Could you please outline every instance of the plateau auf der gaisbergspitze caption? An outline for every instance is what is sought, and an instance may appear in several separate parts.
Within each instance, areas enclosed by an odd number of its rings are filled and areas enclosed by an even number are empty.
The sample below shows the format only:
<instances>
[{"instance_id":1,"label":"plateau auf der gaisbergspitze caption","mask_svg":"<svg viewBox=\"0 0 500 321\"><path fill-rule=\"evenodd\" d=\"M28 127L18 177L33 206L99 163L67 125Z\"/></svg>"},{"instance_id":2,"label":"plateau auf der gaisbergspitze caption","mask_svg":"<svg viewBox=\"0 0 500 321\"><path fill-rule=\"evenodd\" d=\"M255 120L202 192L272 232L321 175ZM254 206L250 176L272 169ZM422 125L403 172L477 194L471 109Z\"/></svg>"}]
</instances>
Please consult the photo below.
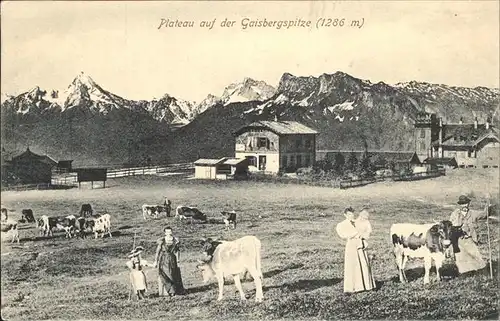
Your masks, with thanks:
<instances>
[{"instance_id":1,"label":"plateau auf der gaisbergspitze caption","mask_svg":"<svg viewBox=\"0 0 500 321\"><path fill-rule=\"evenodd\" d=\"M341 17L321 17L314 20L298 18L287 20L273 20L265 18L261 19L244 17L238 21L225 18L219 21L215 18L211 20L198 20L198 21L186 19L187 20L179 19L161 18L157 29L186 28L202 28L210 30L214 28L233 28L238 27L243 30L256 29L275 29L280 30L295 29L348 28L363 28L366 19L362 18L353 19Z\"/></svg>"}]
</instances>

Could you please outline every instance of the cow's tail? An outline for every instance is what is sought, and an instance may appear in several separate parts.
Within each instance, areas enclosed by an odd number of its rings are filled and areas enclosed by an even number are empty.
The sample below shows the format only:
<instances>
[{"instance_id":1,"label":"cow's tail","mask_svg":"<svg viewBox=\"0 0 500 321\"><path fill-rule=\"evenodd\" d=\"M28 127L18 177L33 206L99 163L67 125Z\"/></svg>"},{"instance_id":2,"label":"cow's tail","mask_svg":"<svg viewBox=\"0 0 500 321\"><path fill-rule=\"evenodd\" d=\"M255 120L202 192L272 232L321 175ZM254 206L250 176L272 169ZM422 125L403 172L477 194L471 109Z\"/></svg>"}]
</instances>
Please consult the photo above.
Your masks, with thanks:
<instances>
[{"instance_id":1,"label":"cow's tail","mask_svg":"<svg viewBox=\"0 0 500 321\"><path fill-rule=\"evenodd\" d=\"M260 240L256 239L255 249L256 253L255 260L256 258L256 264L257 272L259 273L259 277L263 280L263 276L261 268L261 244Z\"/></svg>"}]
</instances>

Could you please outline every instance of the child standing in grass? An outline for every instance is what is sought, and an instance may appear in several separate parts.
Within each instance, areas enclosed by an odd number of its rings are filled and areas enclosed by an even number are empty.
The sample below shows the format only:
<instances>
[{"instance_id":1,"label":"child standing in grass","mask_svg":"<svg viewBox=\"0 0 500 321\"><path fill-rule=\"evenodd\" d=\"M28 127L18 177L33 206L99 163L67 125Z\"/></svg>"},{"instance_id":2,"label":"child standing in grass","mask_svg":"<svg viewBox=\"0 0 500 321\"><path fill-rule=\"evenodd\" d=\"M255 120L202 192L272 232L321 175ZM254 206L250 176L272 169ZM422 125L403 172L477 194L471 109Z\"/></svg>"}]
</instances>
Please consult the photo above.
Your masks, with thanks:
<instances>
[{"instance_id":1,"label":"child standing in grass","mask_svg":"<svg viewBox=\"0 0 500 321\"><path fill-rule=\"evenodd\" d=\"M145 299L145 293L147 290L147 285L145 273L143 271L143 266L151 266L147 261L142 259L141 254L144 249L140 246L131 251L129 256L130 260L126 264L130 270L130 276L129 274L131 288L136 294L138 299Z\"/></svg>"}]
</instances>

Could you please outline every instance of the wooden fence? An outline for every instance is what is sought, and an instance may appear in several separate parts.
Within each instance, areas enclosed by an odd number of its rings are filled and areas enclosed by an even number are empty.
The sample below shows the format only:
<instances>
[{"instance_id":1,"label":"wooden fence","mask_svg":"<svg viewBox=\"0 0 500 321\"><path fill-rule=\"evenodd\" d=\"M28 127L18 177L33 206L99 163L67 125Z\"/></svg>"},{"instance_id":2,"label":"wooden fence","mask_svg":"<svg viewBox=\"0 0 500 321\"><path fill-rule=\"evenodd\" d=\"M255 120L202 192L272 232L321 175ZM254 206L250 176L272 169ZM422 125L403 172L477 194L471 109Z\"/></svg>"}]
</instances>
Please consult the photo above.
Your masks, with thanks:
<instances>
[{"instance_id":1,"label":"wooden fence","mask_svg":"<svg viewBox=\"0 0 500 321\"><path fill-rule=\"evenodd\" d=\"M401 175L397 174L395 175L358 179L321 179L309 177L291 178L286 176L282 177L271 175L264 175L261 173L250 175L250 180L287 184L310 185L315 186L328 187L344 189L368 185L377 182L392 180L395 181L410 181L436 177L445 175L445 170L436 170L430 172Z\"/></svg>"},{"instance_id":2,"label":"wooden fence","mask_svg":"<svg viewBox=\"0 0 500 321\"><path fill-rule=\"evenodd\" d=\"M191 163L183 163L179 164L171 164L160 166L139 167L127 168L111 169L107 171L107 178L115 178L132 176L145 175L156 175L165 173L182 172L186 172L194 169L194 165ZM56 176L52 178L52 185L78 185L77 177L76 173L71 172L66 174Z\"/></svg>"},{"instance_id":3,"label":"wooden fence","mask_svg":"<svg viewBox=\"0 0 500 321\"><path fill-rule=\"evenodd\" d=\"M387 176L377 177L365 179L349 180L342 180L340 183L340 188L342 189L354 187L362 186L381 181L391 180L396 181L411 181L424 179L433 178L446 175L445 169L432 170L434 171L415 173L411 173L403 175L398 174Z\"/></svg>"}]
</instances>

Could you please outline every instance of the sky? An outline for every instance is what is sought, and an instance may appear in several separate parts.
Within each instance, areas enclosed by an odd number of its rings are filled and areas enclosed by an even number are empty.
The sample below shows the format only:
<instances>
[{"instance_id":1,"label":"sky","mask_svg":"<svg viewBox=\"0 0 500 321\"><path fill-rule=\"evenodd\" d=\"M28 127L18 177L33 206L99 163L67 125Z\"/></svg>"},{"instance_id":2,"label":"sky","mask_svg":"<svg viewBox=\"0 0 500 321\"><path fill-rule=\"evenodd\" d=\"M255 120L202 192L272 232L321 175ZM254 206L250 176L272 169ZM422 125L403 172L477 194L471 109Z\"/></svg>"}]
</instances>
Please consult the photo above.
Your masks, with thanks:
<instances>
[{"instance_id":1,"label":"sky","mask_svg":"<svg viewBox=\"0 0 500 321\"><path fill-rule=\"evenodd\" d=\"M150 99L168 94L185 100L200 101L209 94L221 95L225 87L246 77L264 81L276 88L283 73L287 72L297 76L315 76L342 71L356 77L374 82L383 81L390 84L412 80L466 87L499 87L499 1L424 1L420 2L394 1L347 1L211 2L134 2L98 2L29 1L9 2L2 1L1 38L1 93L20 94L37 85L45 89L64 89L82 71L107 90L128 99ZM241 21L245 18L252 20L311 20L312 28L242 28ZM158 28L162 19L194 21L193 28ZM316 27L317 20L322 19L345 19L344 27ZM212 22L215 18L214 28L199 27L202 21ZM233 27L220 27L225 18L235 22ZM352 20L364 21L362 28L349 26Z\"/></svg>"}]
</instances>

